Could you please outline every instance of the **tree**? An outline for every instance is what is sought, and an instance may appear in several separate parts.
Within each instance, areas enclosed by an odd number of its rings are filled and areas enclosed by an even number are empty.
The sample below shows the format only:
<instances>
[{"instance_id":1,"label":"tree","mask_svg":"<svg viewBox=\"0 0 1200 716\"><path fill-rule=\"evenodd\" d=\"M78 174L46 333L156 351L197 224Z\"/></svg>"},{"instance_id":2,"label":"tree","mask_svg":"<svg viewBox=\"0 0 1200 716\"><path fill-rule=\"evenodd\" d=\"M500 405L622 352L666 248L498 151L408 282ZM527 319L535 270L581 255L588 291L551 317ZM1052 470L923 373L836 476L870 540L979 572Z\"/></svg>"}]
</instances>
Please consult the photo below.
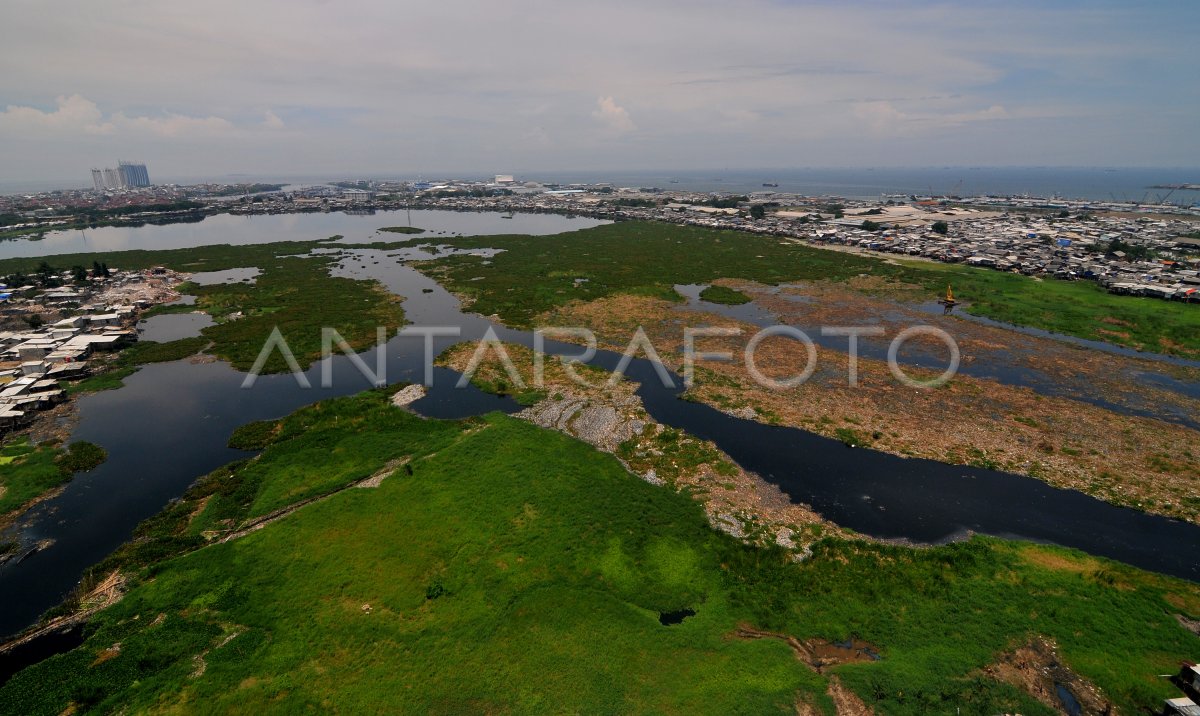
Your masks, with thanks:
<instances>
[{"instance_id":1,"label":"tree","mask_svg":"<svg viewBox=\"0 0 1200 716\"><path fill-rule=\"evenodd\" d=\"M864 220L861 225L862 229L873 232L877 231L882 227L879 223L869 220Z\"/></svg>"},{"instance_id":2,"label":"tree","mask_svg":"<svg viewBox=\"0 0 1200 716\"><path fill-rule=\"evenodd\" d=\"M71 268L72 280L76 283L82 283L88 280L88 271L82 266L76 265Z\"/></svg>"},{"instance_id":3,"label":"tree","mask_svg":"<svg viewBox=\"0 0 1200 716\"><path fill-rule=\"evenodd\" d=\"M759 220L764 219L766 214L765 208L761 205L757 204L750 207L750 215L752 219Z\"/></svg>"},{"instance_id":4,"label":"tree","mask_svg":"<svg viewBox=\"0 0 1200 716\"><path fill-rule=\"evenodd\" d=\"M949 227L947 222L940 220L934 222L931 227L933 232L943 235L947 235Z\"/></svg>"}]
</instances>

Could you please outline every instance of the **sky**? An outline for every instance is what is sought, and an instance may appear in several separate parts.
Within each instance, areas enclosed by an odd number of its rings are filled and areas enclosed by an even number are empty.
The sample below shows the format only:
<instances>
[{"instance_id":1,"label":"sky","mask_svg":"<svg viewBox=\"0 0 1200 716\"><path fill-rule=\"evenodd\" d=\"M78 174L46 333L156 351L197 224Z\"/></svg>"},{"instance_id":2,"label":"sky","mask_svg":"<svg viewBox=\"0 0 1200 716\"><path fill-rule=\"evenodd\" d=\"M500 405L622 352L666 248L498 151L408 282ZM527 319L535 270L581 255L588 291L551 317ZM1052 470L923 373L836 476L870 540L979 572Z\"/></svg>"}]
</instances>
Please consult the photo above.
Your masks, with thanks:
<instances>
[{"instance_id":1,"label":"sky","mask_svg":"<svg viewBox=\"0 0 1200 716\"><path fill-rule=\"evenodd\" d=\"M431 1L427 2L160 0L5 0L0 6L0 181L90 179L89 170L124 159L146 161L152 176L219 178L233 174L396 176L661 169L931 166L1200 166L1200 86L1195 65L1200 2L1012 1L1000 2L804 2L784 0Z\"/></svg>"}]
</instances>

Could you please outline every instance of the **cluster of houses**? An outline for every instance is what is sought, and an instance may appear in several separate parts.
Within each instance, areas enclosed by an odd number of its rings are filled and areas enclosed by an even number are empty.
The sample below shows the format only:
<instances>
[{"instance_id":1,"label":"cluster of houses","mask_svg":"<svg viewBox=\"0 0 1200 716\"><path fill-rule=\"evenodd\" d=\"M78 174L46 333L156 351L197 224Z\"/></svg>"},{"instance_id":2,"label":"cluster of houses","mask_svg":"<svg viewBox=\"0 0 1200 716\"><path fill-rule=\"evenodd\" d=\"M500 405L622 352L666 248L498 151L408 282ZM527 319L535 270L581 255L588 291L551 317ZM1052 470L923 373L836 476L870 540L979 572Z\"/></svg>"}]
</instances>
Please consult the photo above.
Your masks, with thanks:
<instances>
[{"instance_id":1,"label":"cluster of houses","mask_svg":"<svg viewBox=\"0 0 1200 716\"><path fill-rule=\"evenodd\" d=\"M1200 303L1200 240L1180 235L1189 228L1182 222L1101 217L1084 220L1016 217L1008 215L950 218L946 235L933 231L927 226L903 226L874 231L862 229L860 216L848 221L852 224L817 229L810 238L817 243L847 245L882 252L902 254L1066 280L1093 279L1111 292ZM1144 248L1142 259L1136 257L1133 249ZM1112 250L1113 246L1127 246L1127 250Z\"/></svg>"},{"instance_id":2,"label":"cluster of houses","mask_svg":"<svg viewBox=\"0 0 1200 716\"><path fill-rule=\"evenodd\" d=\"M794 238L820 245L837 245L878 252L913 256L1065 280L1093 280L1114 293L1200 303L1200 238L1193 237L1200 224L1180 218L1099 214L1022 213L1003 208L950 206L943 202L861 202L754 192L736 207L707 205L711 195L682 192L644 192L632 194L655 199L646 206L618 205L611 200L632 195L620 190L614 193L540 194L498 197L443 197L416 205L455 209L570 213L618 220L641 219ZM749 214L755 204L777 205L757 219Z\"/></svg>"},{"instance_id":3,"label":"cluster of houses","mask_svg":"<svg viewBox=\"0 0 1200 716\"><path fill-rule=\"evenodd\" d=\"M1165 700L1163 709L1160 713L1164 716L1200 716L1200 707L1194 699L1200 699L1200 667L1190 662L1184 662L1181 666L1180 671L1172 678L1173 682L1183 690L1185 695Z\"/></svg>"},{"instance_id":4,"label":"cluster of houses","mask_svg":"<svg viewBox=\"0 0 1200 716\"><path fill-rule=\"evenodd\" d=\"M88 285L45 288L26 286L6 289L0 308L6 326L21 328L0 331L0 433L27 426L39 411L53 407L66 399L62 382L81 379L90 375L89 360L98 352L111 352L135 342L138 336L135 325L139 312L171 294L176 277L159 269L145 272L111 271L107 279L89 281Z\"/></svg>"}]
</instances>

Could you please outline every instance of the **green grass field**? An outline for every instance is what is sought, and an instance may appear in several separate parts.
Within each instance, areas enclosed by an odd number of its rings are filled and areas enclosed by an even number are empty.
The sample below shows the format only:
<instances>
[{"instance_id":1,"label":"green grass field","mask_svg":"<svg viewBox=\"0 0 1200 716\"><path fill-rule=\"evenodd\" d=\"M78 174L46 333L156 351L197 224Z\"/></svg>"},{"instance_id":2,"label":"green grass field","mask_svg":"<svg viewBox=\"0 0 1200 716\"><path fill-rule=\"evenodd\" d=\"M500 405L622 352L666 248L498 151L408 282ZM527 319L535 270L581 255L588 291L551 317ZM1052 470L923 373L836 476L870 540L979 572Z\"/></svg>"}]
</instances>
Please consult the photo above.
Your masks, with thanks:
<instances>
[{"instance_id":1,"label":"green grass field","mask_svg":"<svg viewBox=\"0 0 1200 716\"><path fill-rule=\"evenodd\" d=\"M107 456L104 450L93 444L82 441L73 442L65 449L50 443L31 445L27 438L21 437L12 440L0 448L0 494L0 523L31 501L69 481L75 472L90 470L103 462Z\"/></svg>"},{"instance_id":2,"label":"green grass field","mask_svg":"<svg viewBox=\"0 0 1200 716\"><path fill-rule=\"evenodd\" d=\"M499 414L460 422L425 420L388 405L388 391L371 391L306 408L283 420L240 431L238 442L267 447L259 458L220 469L140 530L135 539L88 579L118 566L133 579L130 594L91 622L84 646L25 670L0 689L0 713L58 714L70 704L103 713L292 713L304 711L435 713L791 713L798 699L833 714L823 678L804 667L779 639L737 639L733 631L743 624L806 638L863 638L880 648L881 661L837 667L833 673L882 714L1051 712L1020 692L982 674L996 654L1041 633L1057 640L1067 664L1099 685L1126 713L1155 705L1172 687L1158 677L1200 649L1200 640L1178 625L1174 613L1200 617L1198 587L1060 549L985 539L927 550L828 540L801 564L779 549L751 548L710 529L696 501L635 479L613 458L582 443ZM233 542L203 547L205 531L224 532L297 499L331 495ZM378 488L338 490L389 465L393 470ZM658 614L687 607L697 613L674 627L659 624Z\"/></svg>"},{"instance_id":3,"label":"green grass field","mask_svg":"<svg viewBox=\"0 0 1200 716\"><path fill-rule=\"evenodd\" d=\"M497 247L505 250L490 258L467 255L449 255L425 263L423 268L455 291L475 299L473 310L485 315L497 314L509 324L529 327L538 315L573 300L588 301L618 293L649 294L675 300L673 284L708 283L720 278L746 279L771 284L798 281L841 281L864 273L921 287L922 292L900 291L913 300L934 301L952 283L956 294L976 314L1006 322L1163 353L1200 357L1200 306L1109 294L1092 282L1045 280L960 265L886 259L810 247L755 234L644 222L623 222L553 236L491 236L454 239L456 248Z\"/></svg>"}]
</instances>

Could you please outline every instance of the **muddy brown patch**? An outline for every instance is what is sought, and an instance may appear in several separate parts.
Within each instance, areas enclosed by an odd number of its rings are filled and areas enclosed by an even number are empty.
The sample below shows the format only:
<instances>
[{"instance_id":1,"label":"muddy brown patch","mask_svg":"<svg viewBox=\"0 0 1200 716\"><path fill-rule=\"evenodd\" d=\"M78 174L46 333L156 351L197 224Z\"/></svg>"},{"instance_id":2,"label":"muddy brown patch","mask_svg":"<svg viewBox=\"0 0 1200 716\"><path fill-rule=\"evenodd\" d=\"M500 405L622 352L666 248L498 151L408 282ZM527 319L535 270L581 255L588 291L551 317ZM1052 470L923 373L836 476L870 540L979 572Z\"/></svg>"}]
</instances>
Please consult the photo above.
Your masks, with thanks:
<instances>
[{"instance_id":1,"label":"muddy brown patch","mask_svg":"<svg viewBox=\"0 0 1200 716\"><path fill-rule=\"evenodd\" d=\"M1046 706L1061 713L1065 712L1063 690L1079 705L1079 713L1085 716L1101 716L1117 714L1116 708L1100 691L1096 686L1074 672L1062 661L1055 643L1044 637L1037 637L1028 643L1000 655L997 661L983 670L986 675L1018 688Z\"/></svg>"}]
</instances>

